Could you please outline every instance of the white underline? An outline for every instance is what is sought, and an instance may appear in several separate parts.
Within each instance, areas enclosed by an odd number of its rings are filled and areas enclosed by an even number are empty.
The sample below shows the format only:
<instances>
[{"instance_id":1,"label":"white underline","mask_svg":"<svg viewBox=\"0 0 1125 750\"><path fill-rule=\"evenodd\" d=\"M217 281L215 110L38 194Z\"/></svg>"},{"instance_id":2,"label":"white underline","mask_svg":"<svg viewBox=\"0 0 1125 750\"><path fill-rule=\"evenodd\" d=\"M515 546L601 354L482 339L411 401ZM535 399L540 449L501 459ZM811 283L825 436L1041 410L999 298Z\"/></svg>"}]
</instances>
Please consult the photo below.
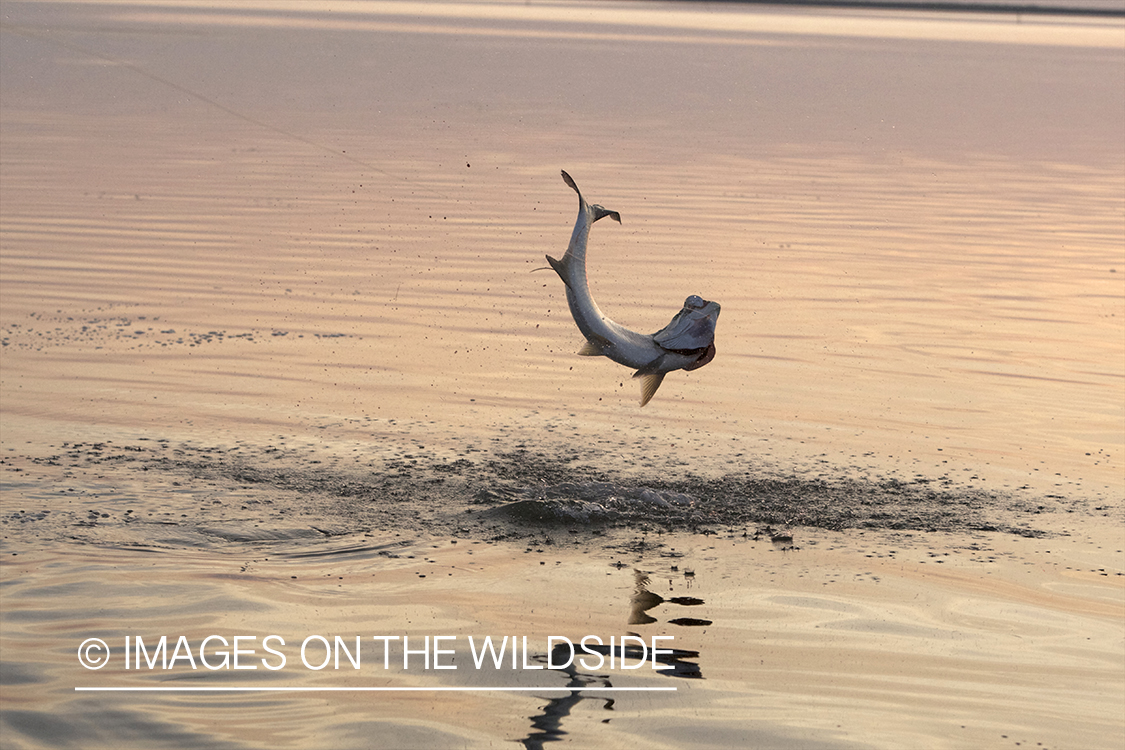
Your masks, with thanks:
<instances>
[{"instance_id":1,"label":"white underline","mask_svg":"<svg viewBox=\"0 0 1125 750\"><path fill-rule=\"evenodd\" d=\"M496 692L531 691L538 692L542 691L587 692L594 691L641 692L676 691L678 687L597 687L577 686L569 687L561 686L513 687L288 687L284 686L252 687L212 686L168 686L146 687L82 687L78 686L73 689L77 692L223 692L240 691L244 692L277 691L360 692L453 692L486 691Z\"/></svg>"}]
</instances>

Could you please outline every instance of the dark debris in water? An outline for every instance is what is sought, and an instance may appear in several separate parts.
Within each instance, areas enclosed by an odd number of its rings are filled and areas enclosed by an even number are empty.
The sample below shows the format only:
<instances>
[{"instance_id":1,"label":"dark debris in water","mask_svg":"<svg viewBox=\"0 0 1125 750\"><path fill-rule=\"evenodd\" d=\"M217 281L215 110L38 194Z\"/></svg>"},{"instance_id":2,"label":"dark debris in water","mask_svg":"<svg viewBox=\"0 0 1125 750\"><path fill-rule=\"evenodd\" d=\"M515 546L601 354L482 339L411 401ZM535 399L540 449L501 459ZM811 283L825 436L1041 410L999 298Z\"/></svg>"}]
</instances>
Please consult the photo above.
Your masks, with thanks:
<instances>
[{"instance_id":1,"label":"dark debris in water","mask_svg":"<svg viewBox=\"0 0 1125 750\"><path fill-rule=\"evenodd\" d=\"M887 478L829 480L821 478L756 476L753 471L713 478L688 475L616 479L598 471L588 473L555 460L548 454L519 451L500 456L507 470L505 479L483 473L476 478L482 484L471 497L474 503L495 506L480 514L488 518L505 519L520 525L610 525L651 529L704 531L715 528L745 527L766 524L813 527L835 530L858 528L933 531L998 531L1028 536L1042 536L1045 532L1025 524L1023 517L1043 508L1042 503L1021 502L1010 495L973 488L934 489L931 482L909 482Z\"/></svg>"},{"instance_id":2,"label":"dark debris in water","mask_svg":"<svg viewBox=\"0 0 1125 750\"><path fill-rule=\"evenodd\" d=\"M275 329L248 329L240 331L212 330L188 330L165 323L157 316L115 314L107 309L98 313L76 316L59 313L55 315L32 314L25 323L10 323L0 331L0 346L33 351L42 351L56 347L80 344L100 349L112 347L136 350L191 348L235 342L256 344L287 337L304 338L306 333ZM351 334L332 332L309 332L308 337L317 339L356 338Z\"/></svg>"},{"instance_id":3,"label":"dark debris in water","mask_svg":"<svg viewBox=\"0 0 1125 750\"><path fill-rule=\"evenodd\" d=\"M1076 510L1083 502L890 478L778 476L757 472L752 464L719 477L697 476L670 462L668 470L618 475L595 466L596 457L573 451L519 450L446 454L388 448L365 463L319 448L272 445L204 446L144 440L127 446L110 442L66 444L53 456L23 457L24 471L11 454L4 460L6 491L29 499L27 507L0 519L9 531L17 528L84 541L158 546L318 538L354 533L429 533L490 540L536 538L560 531L577 539L617 529L645 532L684 531L704 534L775 526L926 531L995 531L1031 537L1046 535L1042 513Z\"/></svg>"}]
</instances>

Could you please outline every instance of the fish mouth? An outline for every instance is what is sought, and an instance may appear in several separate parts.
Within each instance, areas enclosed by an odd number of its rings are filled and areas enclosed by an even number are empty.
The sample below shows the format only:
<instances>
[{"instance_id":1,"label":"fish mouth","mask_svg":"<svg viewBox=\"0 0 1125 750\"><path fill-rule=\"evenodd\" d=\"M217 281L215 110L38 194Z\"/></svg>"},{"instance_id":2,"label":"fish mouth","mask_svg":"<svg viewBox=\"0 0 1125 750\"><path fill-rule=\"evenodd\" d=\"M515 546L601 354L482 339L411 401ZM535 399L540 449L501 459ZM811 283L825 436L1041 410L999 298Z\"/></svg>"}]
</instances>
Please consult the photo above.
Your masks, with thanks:
<instances>
[{"instance_id":1,"label":"fish mouth","mask_svg":"<svg viewBox=\"0 0 1125 750\"><path fill-rule=\"evenodd\" d=\"M697 352L701 352L695 361L682 369L689 371L701 368L712 361L716 354L716 348L713 342L703 350L694 350ZM690 355L692 351L682 353Z\"/></svg>"}]
</instances>

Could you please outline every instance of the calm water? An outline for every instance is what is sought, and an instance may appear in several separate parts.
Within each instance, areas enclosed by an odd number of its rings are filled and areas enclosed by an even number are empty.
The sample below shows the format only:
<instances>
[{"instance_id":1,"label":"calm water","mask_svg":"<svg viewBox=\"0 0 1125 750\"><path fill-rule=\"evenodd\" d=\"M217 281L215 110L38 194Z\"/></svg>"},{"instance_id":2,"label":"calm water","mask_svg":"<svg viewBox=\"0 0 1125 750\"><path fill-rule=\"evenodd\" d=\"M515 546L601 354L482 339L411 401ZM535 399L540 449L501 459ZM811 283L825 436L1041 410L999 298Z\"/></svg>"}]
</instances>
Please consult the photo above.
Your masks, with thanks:
<instances>
[{"instance_id":1,"label":"calm water","mask_svg":"<svg viewBox=\"0 0 1125 750\"><path fill-rule=\"evenodd\" d=\"M679 741L644 729L686 714L710 717L718 747L746 728L715 715L709 697L622 697L633 723L616 734L604 728L605 700L552 703L522 694L370 701L368 695L76 696L76 683L128 684L131 674L79 671L73 653L82 639L144 633L328 632L502 632L585 609L593 628L625 630L619 608L635 588L632 570L606 567L612 554L552 578L538 564L490 557L488 587L455 579L467 553L450 543L449 527L344 501L348 484L466 461L486 472L494 456L528 448L574 458L576 476L601 471L669 480L740 472L778 477L892 477L1050 501L1052 510L1119 508L1125 488L1125 39L1120 19L809 12L733 6L326 3L298 10L274 3L5 3L0 52L0 322L2 353L5 746L361 747L382 731L392 746L478 746L521 739L531 746L556 729L607 746ZM592 200L622 213L623 225L596 226L590 246L591 289L607 315L637 330L659 330L692 292L722 303L715 362L693 373L672 373L646 408L623 367L574 355L580 345L558 277L538 269L564 249L576 209L563 167ZM547 589L592 585L590 598L529 614L525 588L479 596L511 577ZM738 743L848 746L845 739L779 720ZM419 562L439 557L456 581L421 589ZM281 672L302 684L339 684L311 673ZM1057 532L1063 515L1037 524ZM887 719L872 708L864 727Z\"/></svg>"}]
</instances>

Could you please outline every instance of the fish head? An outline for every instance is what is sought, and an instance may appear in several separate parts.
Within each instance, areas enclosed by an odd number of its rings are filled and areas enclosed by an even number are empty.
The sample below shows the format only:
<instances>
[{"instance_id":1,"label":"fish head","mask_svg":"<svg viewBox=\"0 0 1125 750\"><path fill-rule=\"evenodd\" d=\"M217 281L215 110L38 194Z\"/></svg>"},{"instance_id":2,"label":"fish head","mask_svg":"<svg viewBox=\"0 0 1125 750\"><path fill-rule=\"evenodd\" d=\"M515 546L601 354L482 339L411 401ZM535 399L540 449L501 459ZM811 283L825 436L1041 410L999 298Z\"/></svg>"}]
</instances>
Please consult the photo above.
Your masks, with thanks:
<instances>
[{"instance_id":1,"label":"fish head","mask_svg":"<svg viewBox=\"0 0 1125 750\"><path fill-rule=\"evenodd\" d=\"M697 358L686 369L696 369L710 362L715 354L714 339L717 320L722 307L716 302L708 301L697 295L691 295L686 299L682 308L665 328L653 335L654 341L665 349L683 354L698 354Z\"/></svg>"},{"instance_id":2,"label":"fish head","mask_svg":"<svg viewBox=\"0 0 1125 750\"><path fill-rule=\"evenodd\" d=\"M686 371L691 371L702 367L712 361L716 354L716 348L713 342L691 363L682 368Z\"/></svg>"},{"instance_id":3,"label":"fish head","mask_svg":"<svg viewBox=\"0 0 1125 750\"><path fill-rule=\"evenodd\" d=\"M699 316L706 317L717 320L721 307L718 302L708 301L697 295L691 295L686 298L681 312L687 311L691 311Z\"/></svg>"}]
</instances>

